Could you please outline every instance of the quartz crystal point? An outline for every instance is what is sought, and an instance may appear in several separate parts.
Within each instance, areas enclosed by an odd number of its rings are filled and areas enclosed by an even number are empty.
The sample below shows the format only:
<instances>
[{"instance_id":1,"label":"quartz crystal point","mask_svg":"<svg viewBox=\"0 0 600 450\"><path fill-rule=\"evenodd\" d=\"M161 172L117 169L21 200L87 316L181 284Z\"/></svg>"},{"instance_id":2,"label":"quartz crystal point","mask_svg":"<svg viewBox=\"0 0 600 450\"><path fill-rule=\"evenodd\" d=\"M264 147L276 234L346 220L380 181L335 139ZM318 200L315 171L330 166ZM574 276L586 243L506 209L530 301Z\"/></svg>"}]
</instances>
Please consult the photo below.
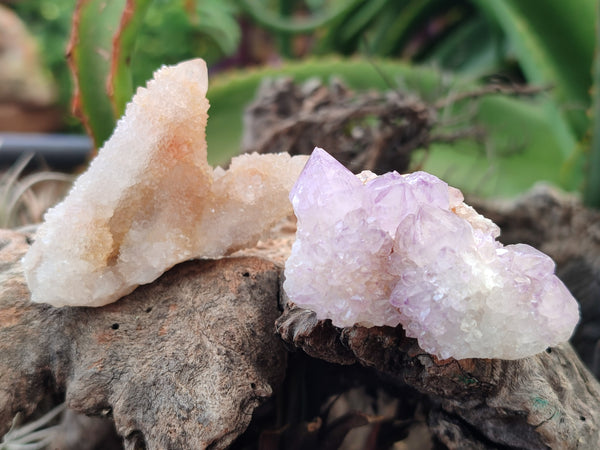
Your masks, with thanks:
<instances>
[{"instance_id":1,"label":"quartz crystal point","mask_svg":"<svg viewBox=\"0 0 600 450\"><path fill-rule=\"evenodd\" d=\"M46 214L45 221L38 229L34 243L22 262L34 302L45 302L55 305L100 306L114 301L133 290L137 285L151 282L173 265L193 257L217 257L254 244L274 223L292 213L287 195L307 159L302 156L291 158L288 154L270 155L242 155L232 160L229 170L214 169L208 164L205 131L209 105L206 95L208 82L205 62L198 59L159 69L146 88L139 89L113 133L85 173L80 176L66 199Z\"/></svg>"},{"instance_id":2,"label":"quartz crystal point","mask_svg":"<svg viewBox=\"0 0 600 450\"><path fill-rule=\"evenodd\" d=\"M463 202L462 194L433 175L417 172L404 176L394 172L379 176L367 171L355 176L323 150L316 148L289 195L298 220L297 237L290 256L286 263L284 289L293 303L316 312L319 319L329 319L338 327L361 325L365 326L402 325L408 336L416 338L424 350L441 358L488 358L515 359L531 355L569 339L579 319L578 303L554 274L555 263L548 256L525 244L504 246L496 240L500 233L499 228Z\"/></svg>"}]
</instances>

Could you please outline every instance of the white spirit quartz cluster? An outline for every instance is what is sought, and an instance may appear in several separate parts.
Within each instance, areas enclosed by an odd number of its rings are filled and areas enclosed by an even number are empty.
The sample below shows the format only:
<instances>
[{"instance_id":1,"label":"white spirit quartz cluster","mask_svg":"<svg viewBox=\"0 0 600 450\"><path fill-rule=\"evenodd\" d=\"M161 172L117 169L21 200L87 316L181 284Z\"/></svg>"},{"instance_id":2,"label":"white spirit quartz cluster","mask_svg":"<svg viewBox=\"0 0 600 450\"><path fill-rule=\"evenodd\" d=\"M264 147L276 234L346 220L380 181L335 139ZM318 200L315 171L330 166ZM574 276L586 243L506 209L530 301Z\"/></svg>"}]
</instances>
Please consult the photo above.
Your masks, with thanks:
<instances>
[{"instance_id":1,"label":"white spirit quartz cluster","mask_svg":"<svg viewBox=\"0 0 600 450\"><path fill-rule=\"evenodd\" d=\"M196 59L158 70L146 88L140 88L111 136L85 173L80 176L66 199L47 213L36 234L35 241L22 262L33 301L50 303L55 306L101 306L117 300L140 285L151 282L175 264L194 257L218 257L253 244L275 223L293 213L287 195L306 161L304 156L291 157L287 154L243 155L233 159L228 170L214 169L208 164L205 134L209 105L206 95L208 83L206 66L203 60Z\"/></svg>"},{"instance_id":2,"label":"white spirit quartz cluster","mask_svg":"<svg viewBox=\"0 0 600 450\"><path fill-rule=\"evenodd\" d=\"M538 353L548 347L568 340L579 318L578 304L554 273L555 264L548 256L525 244L504 246L496 240L500 233L499 228L463 202L462 194L433 175L417 172L404 176L392 172L379 176L367 171L355 176L322 149L315 150L289 195L298 220L297 238L285 268L284 289L293 303L316 312L319 319L331 319L335 326L404 326L407 336L416 338L423 349L442 358L488 358L515 359Z\"/></svg>"}]
</instances>

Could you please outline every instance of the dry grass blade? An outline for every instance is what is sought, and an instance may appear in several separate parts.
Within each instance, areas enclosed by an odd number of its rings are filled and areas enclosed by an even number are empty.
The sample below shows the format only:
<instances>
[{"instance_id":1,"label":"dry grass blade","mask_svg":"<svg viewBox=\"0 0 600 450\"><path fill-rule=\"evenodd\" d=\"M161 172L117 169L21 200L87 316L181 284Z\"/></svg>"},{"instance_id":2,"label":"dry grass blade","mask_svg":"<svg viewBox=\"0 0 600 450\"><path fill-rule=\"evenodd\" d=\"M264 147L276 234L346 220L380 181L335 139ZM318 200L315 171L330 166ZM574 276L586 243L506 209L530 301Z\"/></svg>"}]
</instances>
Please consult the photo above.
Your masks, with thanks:
<instances>
[{"instance_id":1,"label":"dry grass blade","mask_svg":"<svg viewBox=\"0 0 600 450\"><path fill-rule=\"evenodd\" d=\"M51 410L43 416L38 419L19 428L15 428L16 418L11 429L4 436L0 445L0 450L36 450L45 448L51 441L58 426L47 426L66 409L65 403L62 403Z\"/></svg>"},{"instance_id":2,"label":"dry grass blade","mask_svg":"<svg viewBox=\"0 0 600 450\"><path fill-rule=\"evenodd\" d=\"M21 180L14 188L11 202L7 206L9 226L16 226L40 222L45 211L50 207L57 203L63 196L67 187L72 183L74 177L71 175L55 172L44 171L29 175ZM33 186L45 184L41 190L34 191ZM17 215L20 209L25 213L18 217Z\"/></svg>"},{"instance_id":3,"label":"dry grass blade","mask_svg":"<svg viewBox=\"0 0 600 450\"><path fill-rule=\"evenodd\" d=\"M6 221L5 206L7 204L10 197L11 187L13 187L17 181L20 175L33 157L33 154L26 154L17 160L17 162L7 171L0 177L0 225L4 225Z\"/></svg>"},{"instance_id":4,"label":"dry grass blade","mask_svg":"<svg viewBox=\"0 0 600 450\"><path fill-rule=\"evenodd\" d=\"M45 171L34 173L21 178L22 174L33 157L33 153L22 157L0 177L0 227L9 228L35 223L40 221L45 210L56 203L63 196L66 189L71 183L74 178L70 175L57 172Z\"/></svg>"}]
</instances>

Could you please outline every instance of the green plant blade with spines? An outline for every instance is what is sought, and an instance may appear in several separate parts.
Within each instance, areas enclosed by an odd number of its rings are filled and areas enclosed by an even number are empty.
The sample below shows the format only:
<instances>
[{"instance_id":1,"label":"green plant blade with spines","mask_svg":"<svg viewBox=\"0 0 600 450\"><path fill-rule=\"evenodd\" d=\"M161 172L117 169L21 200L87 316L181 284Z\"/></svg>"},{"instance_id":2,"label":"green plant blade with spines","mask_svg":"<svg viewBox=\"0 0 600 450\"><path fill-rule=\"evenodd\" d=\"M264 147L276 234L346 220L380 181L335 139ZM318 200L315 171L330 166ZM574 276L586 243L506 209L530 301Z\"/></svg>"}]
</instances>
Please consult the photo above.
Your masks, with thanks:
<instances>
[{"instance_id":1,"label":"green plant blade with spines","mask_svg":"<svg viewBox=\"0 0 600 450\"><path fill-rule=\"evenodd\" d=\"M523 98L512 98L500 95L494 95L479 100L478 111L472 120L487 131L483 147L467 140L449 144L438 143L433 145L423 168L439 176L450 184L458 187L466 192L485 197L492 196L513 197L527 190L538 181L545 181L569 190L575 190L581 181L581 176L575 179L566 179L560 170L565 160L565 147L572 148L577 142L566 123L557 122L560 118L550 115L548 105L553 105L553 100L542 94L539 99Z\"/></svg>"},{"instance_id":2,"label":"green plant blade with spines","mask_svg":"<svg viewBox=\"0 0 600 450\"><path fill-rule=\"evenodd\" d=\"M126 0L79 0L75 8L70 41L67 54L69 63L76 85L76 90L73 100L73 108L76 115L81 119L89 133L92 137L96 148L100 147L105 140L112 134L115 122L113 108L106 89L106 85L111 68L111 59L113 44L113 36L118 28Z\"/></svg>"},{"instance_id":3,"label":"green plant blade with spines","mask_svg":"<svg viewBox=\"0 0 600 450\"><path fill-rule=\"evenodd\" d=\"M112 134L116 121L124 112L126 105L133 93L133 85L131 73L131 59L138 33L151 0L115 0L108 2L101 0L79 0L75 9L68 54L69 64L77 86L73 101L75 113L82 121L93 139L95 147L99 148Z\"/></svg>"},{"instance_id":4,"label":"green plant blade with spines","mask_svg":"<svg viewBox=\"0 0 600 450\"><path fill-rule=\"evenodd\" d=\"M581 181L581 177L567 182L561 177L560 169L568 152L564 149L574 147L576 140L570 129L560 116L552 116L553 109L547 107L554 102L545 95L536 100L495 96L481 100L474 120L489 131L488 155L474 144L462 141L452 145L439 143L433 147L424 167L452 184L478 194L508 197L528 189L538 180L545 180L572 190ZM289 76L300 82L316 76L326 82L333 77L339 77L355 90L389 90L388 79L397 83L402 89L414 92L431 101L443 94L450 83L455 91L463 91L476 88L478 84L468 78L454 77L433 68L412 66L394 60L376 59L377 71L371 62L363 59L340 59L326 58L285 64L280 68L268 68L224 74L212 80L208 92L211 107L207 130L209 159L212 164L222 164L238 153L242 134L242 114L245 107L254 98L257 89L264 77ZM486 180L485 174L495 175ZM479 178L483 182L475 182Z\"/></svg>"},{"instance_id":5,"label":"green plant blade with spines","mask_svg":"<svg viewBox=\"0 0 600 450\"><path fill-rule=\"evenodd\" d=\"M596 12L597 23L596 34L596 45L594 57L592 98L591 119L591 141L587 160L586 175L586 179L583 192L583 201L587 206L600 209L600 4Z\"/></svg>"},{"instance_id":6,"label":"green plant blade with spines","mask_svg":"<svg viewBox=\"0 0 600 450\"><path fill-rule=\"evenodd\" d=\"M132 56L139 31L141 27L147 10L152 0L126 0L126 4L120 19L119 25L113 36L113 43L110 58L111 64L106 86L113 109L114 117L118 118L124 114L126 104L130 101L134 90L131 69L131 64Z\"/></svg>"},{"instance_id":7,"label":"green plant blade with spines","mask_svg":"<svg viewBox=\"0 0 600 450\"><path fill-rule=\"evenodd\" d=\"M143 83L147 79L135 80L132 75L132 61L136 56L136 45L141 31L144 27L144 19L153 4L152 0L116 0L109 2L102 0L79 0L75 9L68 55L70 66L77 87L73 102L75 113L81 119L92 138L96 149L100 147L111 135L117 120L124 113L126 105L130 101L137 83ZM191 3L191 11L183 11L184 5L181 1L171 8L179 8L180 15L186 23L187 31L193 30L193 37L201 36L212 40L214 47L218 48L222 54L229 54L235 51L240 39L239 26L234 18L235 10L233 3L216 0L198 0ZM165 61L155 62L150 68L153 72L161 63L178 62L174 61ZM191 58L193 54L184 54L180 59Z\"/></svg>"},{"instance_id":8,"label":"green plant blade with spines","mask_svg":"<svg viewBox=\"0 0 600 450\"><path fill-rule=\"evenodd\" d=\"M472 0L487 16L489 20L498 23L510 39L517 58L530 83L539 84L550 84L554 86L554 95L561 110L569 120L579 139L587 132L588 122L585 113L590 103L589 90L591 83L590 75L594 49L594 40L595 0L579 0L576 5L560 0L506 0L500 1Z\"/></svg>"}]
</instances>

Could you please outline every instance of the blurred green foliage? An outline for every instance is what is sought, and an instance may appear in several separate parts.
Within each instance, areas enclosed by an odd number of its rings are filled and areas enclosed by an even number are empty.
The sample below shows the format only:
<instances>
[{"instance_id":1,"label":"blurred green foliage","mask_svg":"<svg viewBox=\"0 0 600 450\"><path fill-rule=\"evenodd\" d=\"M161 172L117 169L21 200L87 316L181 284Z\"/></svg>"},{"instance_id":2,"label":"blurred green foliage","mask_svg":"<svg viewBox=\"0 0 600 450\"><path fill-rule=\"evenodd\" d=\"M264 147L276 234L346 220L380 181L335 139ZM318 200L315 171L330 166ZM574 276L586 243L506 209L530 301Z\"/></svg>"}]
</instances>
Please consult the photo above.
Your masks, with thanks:
<instances>
[{"instance_id":1,"label":"blurred green foliage","mask_svg":"<svg viewBox=\"0 0 600 450\"><path fill-rule=\"evenodd\" d=\"M212 104L208 135L213 161L221 161L237 152L243 106L251 99L262 76L284 74L303 80L311 74L327 78L336 74L347 79L353 88L403 89L426 71L432 85L413 89L430 100L478 87L491 81L507 84L528 82L554 89L536 98L509 99L496 96L477 102L476 111L467 120L486 126L489 135L484 147L468 142L432 147L424 167L465 188L487 194L511 195L527 188L538 179L548 180L570 189L581 188L588 173L587 190L600 190L600 171L591 164L600 164L596 142L600 123L591 107L592 65L595 48L596 0L580 0L576 5L558 0L453 0L178 0L137 0L136 6L148 1L148 8L137 7L137 24L125 30L132 42L122 39L123 52L113 56L119 75L109 80L117 94L100 83L110 77L110 66L97 61L92 65L101 77L83 75L79 82L93 86L112 102L112 108L100 108L90 95L88 114L96 115L105 128L95 139L100 144L122 110L124 102L115 97L129 98L135 86L143 84L158 66L201 55L213 68L242 67L241 73L217 77L209 94ZM74 5L73 0L23 0L14 6L42 42L47 63L60 82L62 93L69 91L61 54ZM94 41L112 40L117 18L96 16L94 20L114 24L103 28L104 36L81 45L82 53L93 52ZM247 64L266 63L274 54L286 60L302 61L259 71L247 71ZM443 112L445 120L465 115L465 104L452 106ZM362 61L321 59L324 55L363 56ZM272 52L256 58L258 46L272 47ZM91 24L74 31L82 35L93 33ZM600 195L585 195L590 204L600 203ZM370 59L375 57L380 70L370 70ZM388 57L403 63L381 60Z\"/></svg>"},{"instance_id":2,"label":"blurred green foliage","mask_svg":"<svg viewBox=\"0 0 600 450\"><path fill-rule=\"evenodd\" d=\"M594 82L591 94L592 98L592 107L590 113L592 123L591 130L589 156L585 170L585 183L583 191L585 204L600 208L600 6L595 13L597 26L596 27L595 42L594 65L592 74Z\"/></svg>"},{"instance_id":3,"label":"blurred green foliage","mask_svg":"<svg viewBox=\"0 0 600 450\"><path fill-rule=\"evenodd\" d=\"M216 63L225 56L231 55L237 50L241 37L241 31L236 17L237 9L233 1L225 0L153 0L147 12L138 36L132 63L132 78L135 86L143 85L151 77L154 70L163 64L173 64L194 57L201 56L209 66Z\"/></svg>"},{"instance_id":4,"label":"blurred green foliage","mask_svg":"<svg viewBox=\"0 0 600 450\"><path fill-rule=\"evenodd\" d=\"M503 1L469 0L448 2L443 0L379 0L352 2L319 1L307 2L291 2L296 8L282 9L278 1L240 0L241 7L259 24L282 36L311 31L316 38L312 54L358 54L400 58L411 63L438 67L440 84L446 79L447 91L436 89L437 95L447 95L458 89L473 89L477 84L492 81L508 84L528 82L543 86L552 86L551 94L522 100L491 98L478 102L477 112L469 119L472 124L484 125L488 132L485 148L466 141L454 146L440 145L432 147L425 168L464 188L481 194L510 195L520 192L538 180L550 181L569 189L582 188L585 165L593 168L593 154L586 160L585 153L589 148L590 122L586 113L590 107L591 68L594 48L595 0L582 0L577 7L559 0ZM407 76L401 69L392 72L403 77L388 76L401 87ZM458 107L446 113L452 118L465 109ZM348 78L350 68L344 68L339 73ZM316 20L327 17L326 28ZM290 48L281 46L280 53L288 54ZM593 186L593 175L585 185ZM313 30L308 29L311 23L316 24Z\"/></svg>"},{"instance_id":5,"label":"blurred green foliage","mask_svg":"<svg viewBox=\"0 0 600 450\"><path fill-rule=\"evenodd\" d=\"M475 125L487 129L487 144L483 146L469 139L455 144L434 144L425 159L424 169L438 175L451 184L478 195L513 196L527 189L539 179L572 188L577 181L563 177L560 168L565 160L564 149L574 146L576 141L570 136L561 136L561 130L556 128L554 117L548 113L548 106L552 101L547 94L533 101L529 98L511 98L501 95L492 95L478 102L474 111L467 100L442 111L441 124L435 132L451 132L458 127ZM211 84L208 94L211 105L207 134L211 162L220 163L237 153L242 131L241 110L252 100L261 81L266 77L289 76L300 82L315 77L328 81L333 74L343 74L343 78L350 87L359 90L372 89L387 90L389 81L432 102L449 94L469 91L479 86L473 80L452 76L431 67L417 66L387 59L377 60L320 58L287 63L281 67L231 73L220 77ZM445 122L453 122L462 115L466 118L446 127Z\"/></svg>"},{"instance_id":6,"label":"blurred green foliage","mask_svg":"<svg viewBox=\"0 0 600 450\"><path fill-rule=\"evenodd\" d=\"M170 64L201 55L210 65L235 52L241 39L239 24L236 17L237 10L234 1L224 0L152 0L143 11L143 17L135 31L135 37L131 50L131 70L128 74L129 98L135 86L143 85L162 64ZM71 32L76 0L21 0L9 5L21 18L38 41L44 63L59 88L60 103L68 110L73 94L73 83L66 59L66 50ZM90 79L83 82L99 92L93 107L98 109L99 117L96 121L103 129L98 131L98 142L102 142L110 133L119 114L113 115L108 107L103 106L102 96L106 97L104 84L107 68L99 69L100 59L107 57L105 52L98 53L96 46L104 41L107 52L122 12L124 1L112 0L84 23L85 31L81 36L89 41L83 43L83 51L91 55L85 62L97 60L88 67ZM66 127L81 123L66 114ZM81 2L83 9L92 7L93 2ZM98 72L96 77L91 76L92 71Z\"/></svg>"}]
</instances>

